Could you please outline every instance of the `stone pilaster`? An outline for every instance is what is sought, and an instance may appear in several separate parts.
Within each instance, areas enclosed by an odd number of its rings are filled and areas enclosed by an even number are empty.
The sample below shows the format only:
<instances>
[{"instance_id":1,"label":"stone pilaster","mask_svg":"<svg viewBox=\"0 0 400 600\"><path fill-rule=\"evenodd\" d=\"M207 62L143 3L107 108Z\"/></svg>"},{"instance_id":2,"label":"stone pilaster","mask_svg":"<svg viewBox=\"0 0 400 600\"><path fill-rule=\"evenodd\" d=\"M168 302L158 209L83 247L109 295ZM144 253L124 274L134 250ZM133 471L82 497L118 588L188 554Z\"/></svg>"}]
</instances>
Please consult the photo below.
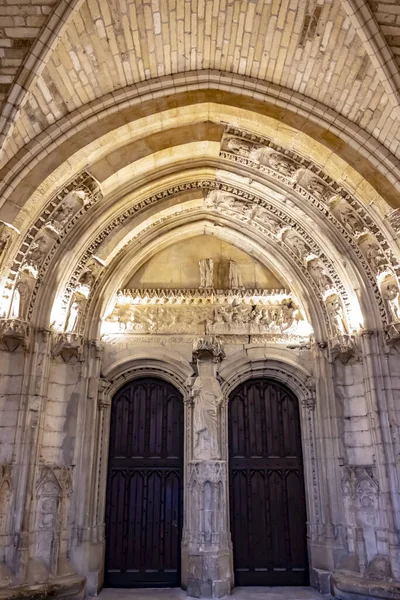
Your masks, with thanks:
<instances>
[{"instance_id":1,"label":"stone pilaster","mask_svg":"<svg viewBox=\"0 0 400 600\"><path fill-rule=\"evenodd\" d=\"M228 510L228 486L227 447L222 419L226 419L225 401L217 377L217 368L224 355L220 343L214 338L203 338L195 344L193 357L197 365L197 376L192 379L187 415L188 427L186 495L185 523L182 548L182 562L184 574L184 583L187 587L188 595L200 598L219 598L230 593L233 584L232 563L232 550Z\"/></svg>"}]
</instances>

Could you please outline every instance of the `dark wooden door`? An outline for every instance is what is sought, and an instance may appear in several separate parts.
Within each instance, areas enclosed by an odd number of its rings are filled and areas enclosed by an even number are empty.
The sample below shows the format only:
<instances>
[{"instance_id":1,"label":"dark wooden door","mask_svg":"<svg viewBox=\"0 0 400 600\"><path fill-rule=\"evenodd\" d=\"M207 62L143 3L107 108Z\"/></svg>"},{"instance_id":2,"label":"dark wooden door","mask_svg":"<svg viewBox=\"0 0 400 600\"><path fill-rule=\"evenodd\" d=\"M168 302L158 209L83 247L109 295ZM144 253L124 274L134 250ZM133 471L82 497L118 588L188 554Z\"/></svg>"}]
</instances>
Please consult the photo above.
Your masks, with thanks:
<instances>
[{"instance_id":1,"label":"dark wooden door","mask_svg":"<svg viewBox=\"0 0 400 600\"><path fill-rule=\"evenodd\" d=\"M119 390L112 403L106 515L106 540L105 585L111 587L168 587L180 585L180 550L182 519L183 479L183 401L179 392L171 384L155 378L143 378L132 381Z\"/></svg>"},{"instance_id":2,"label":"dark wooden door","mask_svg":"<svg viewBox=\"0 0 400 600\"><path fill-rule=\"evenodd\" d=\"M287 388L276 382L265 379L255 379L242 383L231 395L229 405L230 489L230 507L235 577L236 585L307 585L309 581L306 536L306 512L298 400Z\"/></svg>"}]
</instances>

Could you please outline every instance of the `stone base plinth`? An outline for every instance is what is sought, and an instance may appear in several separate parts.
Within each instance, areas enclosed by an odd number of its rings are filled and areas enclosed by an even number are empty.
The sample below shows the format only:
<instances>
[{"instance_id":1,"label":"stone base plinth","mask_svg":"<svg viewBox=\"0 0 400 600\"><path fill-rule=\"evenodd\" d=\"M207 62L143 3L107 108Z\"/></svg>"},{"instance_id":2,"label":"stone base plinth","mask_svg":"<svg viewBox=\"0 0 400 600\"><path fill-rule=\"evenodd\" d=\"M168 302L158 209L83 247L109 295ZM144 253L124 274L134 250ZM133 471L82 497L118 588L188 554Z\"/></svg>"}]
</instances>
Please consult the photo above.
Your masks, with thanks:
<instances>
[{"instance_id":1,"label":"stone base plinth","mask_svg":"<svg viewBox=\"0 0 400 600\"><path fill-rule=\"evenodd\" d=\"M188 596L199 598L220 598L231 593L233 582L231 576L231 572L230 555L229 551L224 552L223 551L199 551L195 553L190 553L187 557L187 590Z\"/></svg>"},{"instance_id":2,"label":"stone base plinth","mask_svg":"<svg viewBox=\"0 0 400 600\"><path fill-rule=\"evenodd\" d=\"M400 582L393 580L382 580L368 579L355 573L345 571L333 572L331 578L331 594L335 597L345 600L362 600L367 599L400 600Z\"/></svg>"},{"instance_id":3,"label":"stone base plinth","mask_svg":"<svg viewBox=\"0 0 400 600\"><path fill-rule=\"evenodd\" d=\"M85 598L86 578L81 576L72 575L70 576L60 577L45 583L40 584L6 588L0 588L0 600L41 600L44 598L62 598L65 600L82 600Z\"/></svg>"}]
</instances>

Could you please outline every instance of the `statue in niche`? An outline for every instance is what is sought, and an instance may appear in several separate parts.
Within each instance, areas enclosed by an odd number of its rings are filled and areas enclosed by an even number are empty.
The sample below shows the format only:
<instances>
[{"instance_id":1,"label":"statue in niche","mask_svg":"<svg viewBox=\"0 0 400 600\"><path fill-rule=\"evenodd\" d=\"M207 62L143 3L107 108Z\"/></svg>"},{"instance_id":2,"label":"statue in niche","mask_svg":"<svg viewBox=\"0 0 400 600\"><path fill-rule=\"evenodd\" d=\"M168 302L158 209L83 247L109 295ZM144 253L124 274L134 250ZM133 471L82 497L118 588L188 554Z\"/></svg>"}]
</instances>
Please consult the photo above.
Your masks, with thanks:
<instances>
[{"instance_id":1,"label":"statue in niche","mask_svg":"<svg viewBox=\"0 0 400 600\"><path fill-rule=\"evenodd\" d=\"M320 200L325 200L329 195L329 193L332 193L328 186L321 181L317 178L313 177L309 182L307 187L309 192L314 195Z\"/></svg>"},{"instance_id":2,"label":"statue in niche","mask_svg":"<svg viewBox=\"0 0 400 600\"><path fill-rule=\"evenodd\" d=\"M271 153L269 156L269 165L278 172L282 174L290 177L294 175L298 168L298 167L293 161L278 153Z\"/></svg>"},{"instance_id":3,"label":"statue in niche","mask_svg":"<svg viewBox=\"0 0 400 600\"><path fill-rule=\"evenodd\" d=\"M387 287L384 293L384 297L387 303L390 315L391 321L397 322L400 321L400 292L398 286L395 284L391 284L387 286Z\"/></svg>"},{"instance_id":4,"label":"statue in niche","mask_svg":"<svg viewBox=\"0 0 400 600\"><path fill-rule=\"evenodd\" d=\"M244 289L242 278L242 276L238 265L235 261L231 260L229 262L229 285L230 289Z\"/></svg>"},{"instance_id":5,"label":"statue in niche","mask_svg":"<svg viewBox=\"0 0 400 600\"><path fill-rule=\"evenodd\" d=\"M367 231L362 222L356 213L355 213L350 206L340 206L339 209L339 219L350 234L353 235L355 234L359 236L361 234Z\"/></svg>"},{"instance_id":6,"label":"statue in niche","mask_svg":"<svg viewBox=\"0 0 400 600\"><path fill-rule=\"evenodd\" d=\"M250 153L254 146L249 142L240 138L232 137L227 139L226 145L227 149L233 153L246 157L248 157Z\"/></svg>"},{"instance_id":7,"label":"statue in niche","mask_svg":"<svg viewBox=\"0 0 400 600\"><path fill-rule=\"evenodd\" d=\"M369 243L365 253L366 258L371 268L375 274L380 274L384 270L387 265L386 260L378 244L374 243Z\"/></svg>"},{"instance_id":8,"label":"statue in niche","mask_svg":"<svg viewBox=\"0 0 400 600\"><path fill-rule=\"evenodd\" d=\"M194 403L193 421L194 439L194 449L193 454L195 459L208 460L217 460L221 458L218 437L218 421L219 409L223 399L222 391L217 379L214 374L214 365L210 362L205 373L196 377L192 389L192 396ZM204 371L206 367L204 365L202 370Z\"/></svg>"},{"instance_id":9,"label":"statue in niche","mask_svg":"<svg viewBox=\"0 0 400 600\"><path fill-rule=\"evenodd\" d=\"M328 316L332 329L334 335L339 336L348 335L349 333L347 325L344 314L344 311L339 297L334 295L329 297L326 301L326 305Z\"/></svg>"},{"instance_id":10,"label":"statue in niche","mask_svg":"<svg viewBox=\"0 0 400 600\"><path fill-rule=\"evenodd\" d=\"M67 317L65 331L69 333L79 333L81 323L83 314L84 302L84 298L80 299L75 296L72 300L70 306Z\"/></svg>"},{"instance_id":11,"label":"statue in niche","mask_svg":"<svg viewBox=\"0 0 400 600\"><path fill-rule=\"evenodd\" d=\"M286 236L284 241L293 251L299 259L303 260L307 256L311 253L310 249L308 245L297 235Z\"/></svg>"},{"instance_id":12,"label":"statue in niche","mask_svg":"<svg viewBox=\"0 0 400 600\"><path fill-rule=\"evenodd\" d=\"M199 261L200 273L200 288L209 289L213 287L213 267L214 269L213 261L210 257L206 259L202 259Z\"/></svg>"},{"instance_id":13,"label":"statue in niche","mask_svg":"<svg viewBox=\"0 0 400 600\"><path fill-rule=\"evenodd\" d=\"M322 293L326 292L328 290L333 287L333 283L330 277L325 273L322 265L317 261L311 261L309 264L309 270L317 286Z\"/></svg>"},{"instance_id":14,"label":"statue in niche","mask_svg":"<svg viewBox=\"0 0 400 600\"><path fill-rule=\"evenodd\" d=\"M12 318L26 319L28 310L29 304L30 295L32 290L32 284L28 283L29 278L22 275L20 275L14 290L11 307L10 316Z\"/></svg>"},{"instance_id":15,"label":"statue in niche","mask_svg":"<svg viewBox=\"0 0 400 600\"><path fill-rule=\"evenodd\" d=\"M33 241L26 260L27 264L38 268L43 260L47 252L48 246L48 241L45 236L40 235Z\"/></svg>"}]
</instances>

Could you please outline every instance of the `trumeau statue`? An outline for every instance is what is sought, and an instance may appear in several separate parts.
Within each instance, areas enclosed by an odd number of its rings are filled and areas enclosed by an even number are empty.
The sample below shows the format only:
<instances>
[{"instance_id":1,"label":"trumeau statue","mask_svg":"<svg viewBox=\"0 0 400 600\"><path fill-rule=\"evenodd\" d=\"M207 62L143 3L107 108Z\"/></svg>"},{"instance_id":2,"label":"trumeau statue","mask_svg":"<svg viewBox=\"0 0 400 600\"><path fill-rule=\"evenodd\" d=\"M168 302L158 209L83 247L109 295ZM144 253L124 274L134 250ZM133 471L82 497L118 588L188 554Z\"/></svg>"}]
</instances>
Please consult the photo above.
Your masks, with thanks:
<instances>
[{"instance_id":1,"label":"trumeau statue","mask_svg":"<svg viewBox=\"0 0 400 600\"><path fill-rule=\"evenodd\" d=\"M242 277L238 264L234 261L230 259L229 266L229 285L230 289L240 289L244 288L243 284Z\"/></svg>"},{"instance_id":2,"label":"trumeau statue","mask_svg":"<svg viewBox=\"0 0 400 600\"><path fill-rule=\"evenodd\" d=\"M209 258L199 260L200 272L200 288L204 288L208 289L213 287L213 259Z\"/></svg>"},{"instance_id":3,"label":"trumeau statue","mask_svg":"<svg viewBox=\"0 0 400 600\"><path fill-rule=\"evenodd\" d=\"M223 397L219 383L214 373L214 366L211 361L208 365L203 365L202 374L195 378L191 392L194 403L193 421L194 441L193 458L203 460L217 460L221 458L219 443L218 420L219 410Z\"/></svg>"}]
</instances>

